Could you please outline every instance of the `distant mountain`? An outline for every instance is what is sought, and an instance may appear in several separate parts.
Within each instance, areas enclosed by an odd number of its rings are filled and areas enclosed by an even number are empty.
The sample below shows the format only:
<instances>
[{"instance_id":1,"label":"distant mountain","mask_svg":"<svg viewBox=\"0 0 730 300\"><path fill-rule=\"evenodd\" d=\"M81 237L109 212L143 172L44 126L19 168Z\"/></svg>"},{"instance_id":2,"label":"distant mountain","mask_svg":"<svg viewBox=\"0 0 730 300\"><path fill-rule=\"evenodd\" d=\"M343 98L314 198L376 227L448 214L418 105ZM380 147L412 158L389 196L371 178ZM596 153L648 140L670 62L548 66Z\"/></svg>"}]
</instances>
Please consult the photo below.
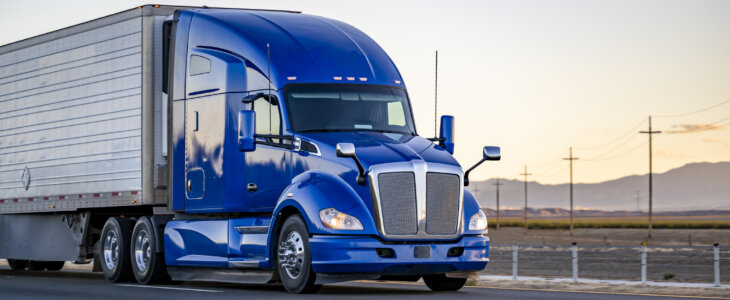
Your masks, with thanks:
<instances>
[{"instance_id":1,"label":"distant mountain","mask_svg":"<svg viewBox=\"0 0 730 300\"><path fill-rule=\"evenodd\" d=\"M714 210L730 210L730 162L720 162L718 163L693 163L653 176L654 186L654 211ZM640 196L640 210L646 210L648 206L648 175L633 175L614 180L590 184L574 184L574 204L577 209L587 209L609 211L635 211L637 207L637 190ZM530 181L528 185L528 206L532 208L569 208L569 184L548 185ZM500 203L501 207L518 208L524 207L524 185L522 181L500 179ZM472 182L468 188L473 192L478 189L477 198L483 208L495 209L495 178L486 181Z\"/></svg>"}]
</instances>

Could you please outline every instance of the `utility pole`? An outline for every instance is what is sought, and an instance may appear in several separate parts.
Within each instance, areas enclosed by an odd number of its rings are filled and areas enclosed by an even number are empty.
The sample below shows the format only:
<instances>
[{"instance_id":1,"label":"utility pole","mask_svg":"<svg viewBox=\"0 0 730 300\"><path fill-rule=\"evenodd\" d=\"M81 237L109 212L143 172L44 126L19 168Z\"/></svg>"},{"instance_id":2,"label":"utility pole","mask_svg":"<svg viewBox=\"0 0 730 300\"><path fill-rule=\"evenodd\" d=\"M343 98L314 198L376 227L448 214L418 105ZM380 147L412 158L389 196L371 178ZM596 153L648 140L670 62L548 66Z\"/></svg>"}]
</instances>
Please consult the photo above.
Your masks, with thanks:
<instances>
[{"instance_id":1,"label":"utility pole","mask_svg":"<svg viewBox=\"0 0 730 300\"><path fill-rule=\"evenodd\" d=\"M652 238L652 232L653 222L652 218L653 208L653 193L652 182L653 178L652 169L652 135L661 133L661 131L652 131L651 120L651 116L649 116L648 121L648 131L641 131L638 133L648 134L649 140L649 191L648 193L649 197L648 220L648 238Z\"/></svg>"},{"instance_id":2,"label":"utility pole","mask_svg":"<svg viewBox=\"0 0 730 300\"><path fill-rule=\"evenodd\" d=\"M525 233L527 233L528 227L527 218L528 220L528 185L527 176L532 175L532 174L527 172L527 165L525 165L524 168L524 173L519 174L524 176L524 194L525 198L524 211L524 219Z\"/></svg>"},{"instance_id":3,"label":"utility pole","mask_svg":"<svg viewBox=\"0 0 730 300\"><path fill-rule=\"evenodd\" d=\"M637 213L640 213L640 193L637 189L636 194L637 211Z\"/></svg>"},{"instance_id":4,"label":"utility pole","mask_svg":"<svg viewBox=\"0 0 730 300\"><path fill-rule=\"evenodd\" d=\"M492 184L496 186L496 219L497 217L496 229L499 230L500 228L500 209L499 190L499 186L504 184L499 182L499 178L497 178L496 181L497 182Z\"/></svg>"},{"instance_id":5,"label":"utility pole","mask_svg":"<svg viewBox=\"0 0 730 300\"><path fill-rule=\"evenodd\" d=\"M570 147L569 150L569 157L567 158L563 158L564 160L568 160L570 164L570 235L572 239L574 232L574 213L573 190L573 162L574 160L578 160L580 158L574 157L573 158L572 151L572 147Z\"/></svg>"}]
</instances>

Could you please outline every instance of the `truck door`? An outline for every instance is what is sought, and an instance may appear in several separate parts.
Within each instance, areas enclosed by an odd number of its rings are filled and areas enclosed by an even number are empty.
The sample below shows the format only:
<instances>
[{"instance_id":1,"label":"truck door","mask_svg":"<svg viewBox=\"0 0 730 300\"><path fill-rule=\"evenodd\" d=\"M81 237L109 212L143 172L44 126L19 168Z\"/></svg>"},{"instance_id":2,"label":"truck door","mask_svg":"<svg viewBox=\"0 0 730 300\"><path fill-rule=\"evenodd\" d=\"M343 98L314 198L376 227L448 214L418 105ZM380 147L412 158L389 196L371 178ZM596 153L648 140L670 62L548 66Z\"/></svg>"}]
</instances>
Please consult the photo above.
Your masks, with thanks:
<instances>
[{"instance_id":1,"label":"truck door","mask_svg":"<svg viewBox=\"0 0 730 300\"><path fill-rule=\"evenodd\" d=\"M273 208L282 192L290 183L289 165L291 150L291 140L285 140L273 138L257 138L256 150L245 153L245 165L246 199L250 208ZM281 112L279 102L276 98L261 97L252 101L252 108L256 114L256 135L282 135Z\"/></svg>"}]
</instances>

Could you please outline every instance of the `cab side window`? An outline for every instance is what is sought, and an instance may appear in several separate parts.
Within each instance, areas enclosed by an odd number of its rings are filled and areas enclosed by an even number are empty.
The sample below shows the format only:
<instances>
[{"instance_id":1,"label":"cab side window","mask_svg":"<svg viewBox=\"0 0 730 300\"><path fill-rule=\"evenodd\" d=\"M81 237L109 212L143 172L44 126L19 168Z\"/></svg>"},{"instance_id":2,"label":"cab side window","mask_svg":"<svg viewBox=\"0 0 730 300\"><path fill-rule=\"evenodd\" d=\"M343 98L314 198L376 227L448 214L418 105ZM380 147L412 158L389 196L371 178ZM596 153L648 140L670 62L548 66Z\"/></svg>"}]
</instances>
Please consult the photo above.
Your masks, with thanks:
<instances>
[{"instance_id":1,"label":"cab side window","mask_svg":"<svg viewBox=\"0 0 730 300\"><path fill-rule=\"evenodd\" d=\"M278 101L275 98L261 97L253 101L253 109L256 115L256 127L255 134L260 135L281 135L282 131ZM265 138L264 140L268 142L280 143L282 141L278 139Z\"/></svg>"}]
</instances>

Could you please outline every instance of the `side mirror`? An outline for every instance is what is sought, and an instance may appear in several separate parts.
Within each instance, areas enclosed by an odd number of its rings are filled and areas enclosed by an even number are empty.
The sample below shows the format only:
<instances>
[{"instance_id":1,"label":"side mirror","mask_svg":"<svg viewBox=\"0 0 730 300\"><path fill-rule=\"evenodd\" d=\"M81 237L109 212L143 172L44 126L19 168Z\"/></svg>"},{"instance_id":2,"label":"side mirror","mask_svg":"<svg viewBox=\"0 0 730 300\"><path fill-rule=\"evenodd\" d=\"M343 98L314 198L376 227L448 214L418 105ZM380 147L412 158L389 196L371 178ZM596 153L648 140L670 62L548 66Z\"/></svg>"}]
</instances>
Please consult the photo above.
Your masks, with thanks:
<instances>
[{"instance_id":1,"label":"side mirror","mask_svg":"<svg viewBox=\"0 0 730 300\"><path fill-rule=\"evenodd\" d=\"M356 179L356 183L360 185L365 185L366 182L364 169L361 163L357 157L355 148L354 144L350 143L338 143L336 146L336 153L338 157L348 157L352 158L355 162L358 168L358 174Z\"/></svg>"},{"instance_id":2,"label":"side mirror","mask_svg":"<svg viewBox=\"0 0 730 300\"><path fill-rule=\"evenodd\" d=\"M485 146L483 149L483 159L486 160L497 161L501 159L501 149L500 147L492 146Z\"/></svg>"},{"instance_id":3,"label":"side mirror","mask_svg":"<svg viewBox=\"0 0 730 300\"><path fill-rule=\"evenodd\" d=\"M350 143L338 143L336 146L336 153L338 157L355 157L355 149L354 144Z\"/></svg>"},{"instance_id":4,"label":"side mirror","mask_svg":"<svg viewBox=\"0 0 730 300\"><path fill-rule=\"evenodd\" d=\"M252 110L241 110L238 115L238 147L240 151L254 151L256 147L254 133L255 135L255 112Z\"/></svg>"},{"instance_id":5,"label":"side mirror","mask_svg":"<svg viewBox=\"0 0 730 300\"><path fill-rule=\"evenodd\" d=\"M469 185L469 173L485 161L489 160L492 161L497 161L501 159L501 148L496 146L485 146L483 149L483 157L480 161L470 168L464 173L464 185L467 186Z\"/></svg>"},{"instance_id":6,"label":"side mirror","mask_svg":"<svg viewBox=\"0 0 730 300\"><path fill-rule=\"evenodd\" d=\"M451 154L453 154L455 145L454 144L455 139L454 116L444 115L441 118L440 130L439 141L439 145Z\"/></svg>"}]
</instances>

